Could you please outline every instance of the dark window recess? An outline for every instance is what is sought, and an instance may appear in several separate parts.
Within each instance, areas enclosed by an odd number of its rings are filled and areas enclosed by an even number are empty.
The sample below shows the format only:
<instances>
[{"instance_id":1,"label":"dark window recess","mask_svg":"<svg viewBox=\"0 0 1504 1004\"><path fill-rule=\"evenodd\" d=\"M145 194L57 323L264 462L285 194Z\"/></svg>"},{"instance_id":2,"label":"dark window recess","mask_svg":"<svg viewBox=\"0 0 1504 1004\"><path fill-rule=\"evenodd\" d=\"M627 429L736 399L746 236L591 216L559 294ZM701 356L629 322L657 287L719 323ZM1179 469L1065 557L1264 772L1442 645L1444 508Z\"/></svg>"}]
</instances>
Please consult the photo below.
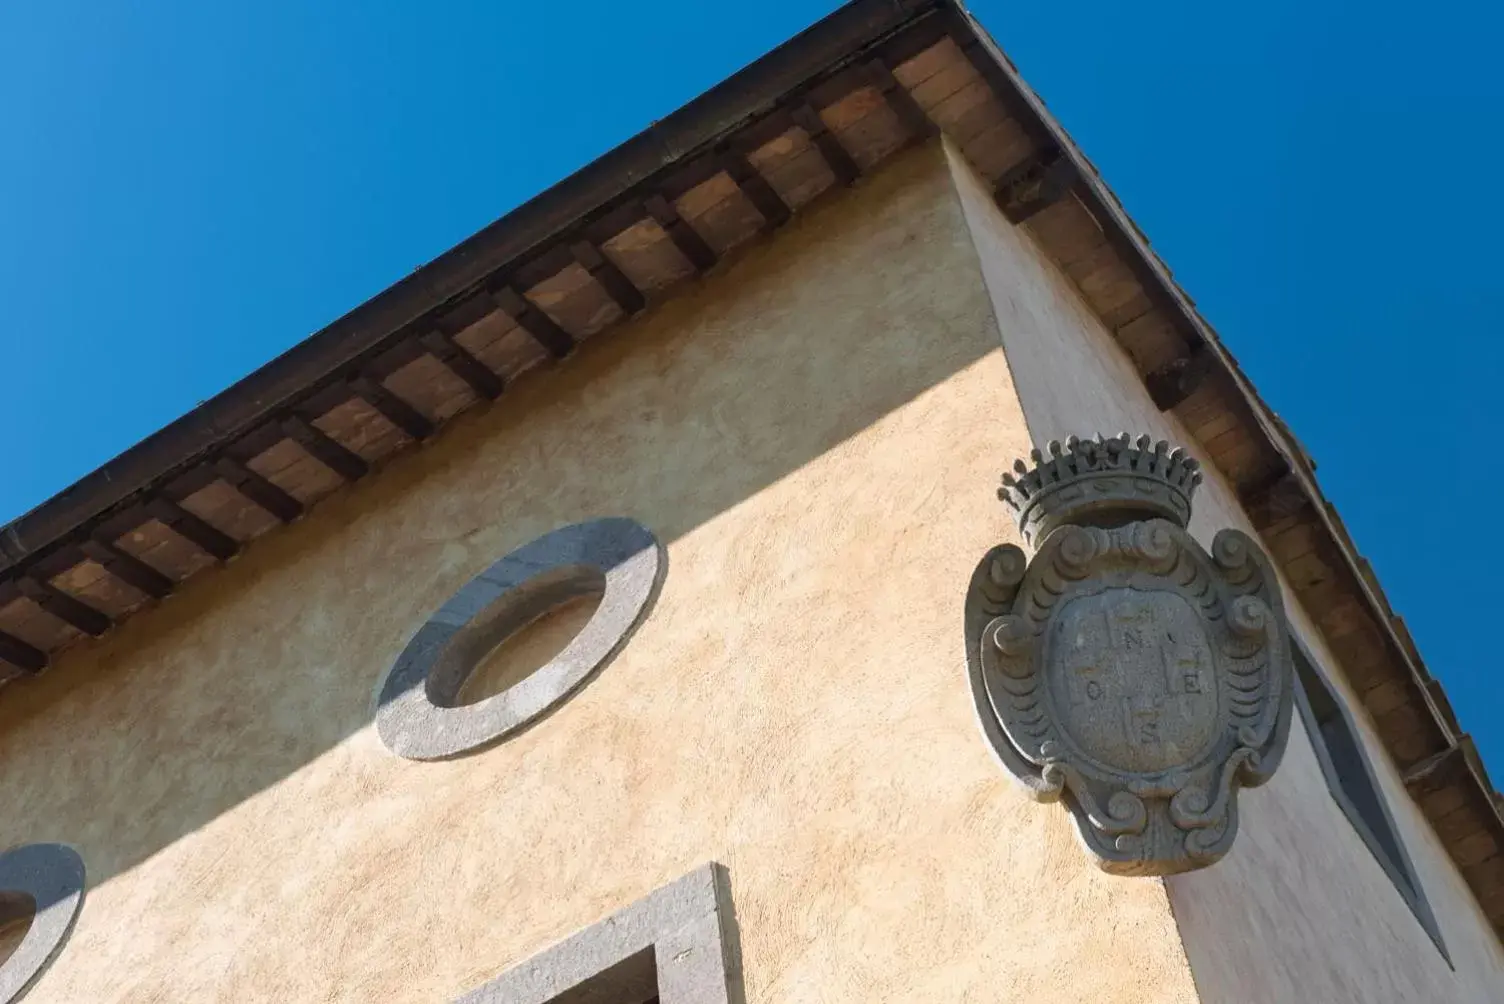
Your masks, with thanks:
<instances>
[{"instance_id":1,"label":"dark window recess","mask_svg":"<svg viewBox=\"0 0 1504 1004\"><path fill-rule=\"evenodd\" d=\"M696 870L506 972L485 985L458 999L454 1004L728 1004L746 999L741 983L729 886L724 868L712 863Z\"/></svg>"},{"instance_id":2,"label":"dark window recess","mask_svg":"<svg viewBox=\"0 0 1504 1004\"><path fill-rule=\"evenodd\" d=\"M1351 714L1299 645L1292 646L1297 678L1297 703L1331 795L1412 910L1420 924L1450 963L1440 932L1390 812L1384 800Z\"/></svg>"}]
</instances>

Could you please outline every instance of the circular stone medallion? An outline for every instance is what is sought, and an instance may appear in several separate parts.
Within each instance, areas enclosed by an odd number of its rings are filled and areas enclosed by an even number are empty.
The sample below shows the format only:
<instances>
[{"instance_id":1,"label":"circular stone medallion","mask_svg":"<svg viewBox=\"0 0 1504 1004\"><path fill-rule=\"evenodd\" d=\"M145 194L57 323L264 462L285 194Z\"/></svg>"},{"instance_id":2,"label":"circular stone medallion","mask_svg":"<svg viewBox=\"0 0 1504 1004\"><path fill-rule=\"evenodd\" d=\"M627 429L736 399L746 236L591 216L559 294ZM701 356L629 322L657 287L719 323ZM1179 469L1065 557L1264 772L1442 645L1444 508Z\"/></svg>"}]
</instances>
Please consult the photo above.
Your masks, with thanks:
<instances>
[{"instance_id":1,"label":"circular stone medallion","mask_svg":"<svg viewBox=\"0 0 1504 1004\"><path fill-rule=\"evenodd\" d=\"M660 544L648 529L627 518L608 518L566 526L538 538L507 555L465 585L420 628L394 663L380 692L376 721L379 737L396 755L415 760L445 759L483 748L521 729L568 696L620 649L645 613L657 587L663 563ZM600 602L587 624L552 660L502 692L475 703L457 706L465 681L490 651L537 619L575 598L599 594Z\"/></svg>"}]
</instances>

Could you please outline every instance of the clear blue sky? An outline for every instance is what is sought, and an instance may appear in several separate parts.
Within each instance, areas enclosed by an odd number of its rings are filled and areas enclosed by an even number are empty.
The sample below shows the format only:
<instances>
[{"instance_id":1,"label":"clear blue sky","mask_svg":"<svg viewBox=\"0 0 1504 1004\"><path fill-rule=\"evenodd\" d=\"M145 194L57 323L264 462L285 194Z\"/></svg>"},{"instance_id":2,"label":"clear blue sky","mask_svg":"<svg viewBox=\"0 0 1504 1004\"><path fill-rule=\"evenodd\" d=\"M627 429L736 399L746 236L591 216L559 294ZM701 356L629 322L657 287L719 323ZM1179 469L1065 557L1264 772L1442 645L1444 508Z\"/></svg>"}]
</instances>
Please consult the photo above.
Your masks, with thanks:
<instances>
[{"instance_id":1,"label":"clear blue sky","mask_svg":"<svg viewBox=\"0 0 1504 1004\"><path fill-rule=\"evenodd\" d=\"M574 3L151 3L49 1L0 7L0 261L6 446L0 522L34 505L824 14L832 0L725 5L679 0ZM1492 632L1499 624L1492 571L1504 557L1492 502L1504 496L1504 463L1465 444L1496 433L1503 375L1500 174L1504 96L1496 43L1504 28L1498 4L1341 5L1313 0L1250 5L1081 3L1071 7L974 0L974 9L1096 163L1264 392L1318 459L1321 479L1500 779L1504 781L1504 684Z\"/></svg>"}]
</instances>

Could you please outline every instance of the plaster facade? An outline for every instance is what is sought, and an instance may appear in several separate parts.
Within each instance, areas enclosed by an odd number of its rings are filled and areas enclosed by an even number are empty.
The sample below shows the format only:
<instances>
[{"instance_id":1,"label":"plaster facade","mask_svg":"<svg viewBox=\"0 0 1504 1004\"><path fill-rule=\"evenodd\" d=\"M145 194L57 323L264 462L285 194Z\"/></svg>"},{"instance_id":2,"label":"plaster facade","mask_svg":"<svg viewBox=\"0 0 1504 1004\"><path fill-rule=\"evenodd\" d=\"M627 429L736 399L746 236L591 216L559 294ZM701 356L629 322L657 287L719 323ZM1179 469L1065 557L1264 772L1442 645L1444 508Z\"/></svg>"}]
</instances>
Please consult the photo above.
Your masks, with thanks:
<instances>
[{"instance_id":1,"label":"plaster facade","mask_svg":"<svg viewBox=\"0 0 1504 1004\"><path fill-rule=\"evenodd\" d=\"M484 984L710 860L724 864L739 980L748 1002L1090 1000L1150 1002L1488 1001L1504 986L1504 957L1470 893L1358 711L1363 740L1451 959L1443 956L1331 797L1299 715L1279 774L1241 797L1241 837L1216 867L1162 881L1105 876L1080 852L1066 812L1034 803L1006 777L977 731L960 635L965 587L977 559L996 543L1022 541L992 492L1004 462L1052 438L1127 430L1190 444L1191 436L1157 408L1101 323L949 147L932 142L799 219L682 296L507 395L221 570L41 677L11 687L0 707L0 847L55 841L75 846L88 866L89 892L71 937L26 1001L445 1001ZM577 691L500 745L452 762L415 763L390 755L372 717L385 672L432 611L496 559L562 525L612 515L638 520L665 545L661 592L625 648ZM594 607L543 620L486 663L461 700L497 693L558 654ZM1223 527L1253 532L1229 487L1210 471L1189 530L1204 545ZM1286 588L1291 626L1351 708L1357 706L1321 636Z\"/></svg>"},{"instance_id":2,"label":"plaster facade","mask_svg":"<svg viewBox=\"0 0 1504 1004\"><path fill-rule=\"evenodd\" d=\"M1369 759L1437 918L1452 964L1443 956L1329 794L1301 717L1294 716L1285 762L1269 785L1241 794L1242 832L1233 853L1212 869L1165 879L1200 997L1207 1004L1258 1004L1291 1001L1477 1002L1498 1000L1504 992L1504 955L1475 900L1402 783L1318 631L1285 583L1284 591L1293 630L1355 712ZM1065 278L996 210L984 186L954 155L951 160L1030 437L1036 442L1124 430L1185 443L1194 441L1178 422L1155 408L1131 363ZM1226 483L1211 470L1197 500L1189 530L1205 544L1223 527L1255 532Z\"/></svg>"},{"instance_id":3,"label":"plaster facade","mask_svg":"<svg viewBox=\"0 0 1504 1004\"><path fill-rule=\"evenodd\" d=\"M1004 776L976 731L959 633L966 582L979 555L1016 532L992 493L1000 466L1042 435L1031 393L1021 409L1014 375L1047 381L1012 356L1019 320L998 292L1000 252L984 245L985 282L962 201L942 147L931 143L795 222L683 296L456 425L440 442L405 456L179 597L10 693L0 707L0 844L65 840L88 862L90 895L69 943L27 1002L452 1000L711 859L724 864L748 1002L1082 1000L1191 1002L1197 995L1164 885L1103 875L1079 852L1067 814L1036 806ZM498 558L559 525L618 514L639 520L665 545L667 570L652 610L612 663L537 723L489 750L454 761L418 764L390 755L372 727L376 688L414 630L455 590ZM1036 333L1070 330L1090 357L1090 333L1036 262L1018 261L1022 297L1042 311ZM1243 872L1234 891L1174 885L1177 911L1248 902ZM1225 943L1192 947L1192 961L1243 977ZM1244 844L1279 847L1251 803ZM1206 1000L1222 985L1198 975Z\"/></svg>"}]
</instances>

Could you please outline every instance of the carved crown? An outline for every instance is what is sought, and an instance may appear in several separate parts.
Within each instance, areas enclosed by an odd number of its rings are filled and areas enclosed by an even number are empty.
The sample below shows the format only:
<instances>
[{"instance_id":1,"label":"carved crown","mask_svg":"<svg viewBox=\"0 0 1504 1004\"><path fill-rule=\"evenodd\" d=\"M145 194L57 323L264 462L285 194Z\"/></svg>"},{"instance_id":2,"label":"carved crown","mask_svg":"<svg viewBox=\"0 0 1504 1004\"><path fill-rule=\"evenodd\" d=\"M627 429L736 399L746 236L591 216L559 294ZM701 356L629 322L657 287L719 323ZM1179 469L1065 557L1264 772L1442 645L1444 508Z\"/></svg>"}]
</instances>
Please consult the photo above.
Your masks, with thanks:
<instances>
[{"instance_id":1,"label":"carved crown","mask_svg":"<svg viewBox=\"0 0 1504 1004\"><path fill-rule=\"evenodd\" d=\"M1109 527L1151 518L1164 518L1184 528L1190 520L1192 495L1203 478L1200 462L1165 441L1154 442L1148 435L1133 438L1127 433L1084 441L1072 435L1064 445L1052 440L1044 451L1032 450L1032 467L1017 459L1013 473L1004 473L998 495L1015 513L1020 529L1031 544L1037 544L1055 528L1067 524Z\"/></svg>"}]
</instances>

